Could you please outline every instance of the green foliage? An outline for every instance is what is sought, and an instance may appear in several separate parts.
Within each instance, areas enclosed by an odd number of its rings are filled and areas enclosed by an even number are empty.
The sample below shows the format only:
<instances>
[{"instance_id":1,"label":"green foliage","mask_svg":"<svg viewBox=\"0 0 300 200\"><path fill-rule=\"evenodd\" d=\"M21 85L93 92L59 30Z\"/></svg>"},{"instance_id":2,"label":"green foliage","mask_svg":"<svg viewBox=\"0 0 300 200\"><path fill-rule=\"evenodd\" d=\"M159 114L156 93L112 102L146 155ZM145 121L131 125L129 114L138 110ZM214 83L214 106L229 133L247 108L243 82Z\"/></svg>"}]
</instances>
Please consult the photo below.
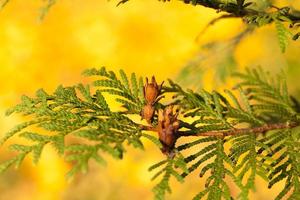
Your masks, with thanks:
<instances>
[{"instance_id":1,"label":"green foliage","mask_svg":"<svg viewBox=\"0 0 300 200\"><path fill-rule=\"evenodd\" d=\"M160 106L176 105L181 107L181 126L178 133L178 140L185 136L194 136L187 143L176 145L167 158L150 167L149 171L156 170L153 179L160 178L153 190L156 199L164 199L167 192L171 192L171 176L178 181L183 182L193 171L198 171L200 177L206 178L205 185L193 199L233 199L227 181L227 177L233 180L240 189L239 199L248 199L249 190L255 190L255 180L257 176L263 177L270 187L285 179L285 188L278 194L277 199L281 199L287 196L291 199L299 199L299 131L296 127L300 124L298 109L296 100L289 95L285 79L282 74L273 77L259 67L255 69L246 69L246 73L237 73L233 75L240 80L233 91L227 90L222 93L216 91L210 92L203 90L196 92L184 89L169 79L169 85L163 87L162 93L174 95L170 103ZM49 94L41 89L37 91L34 98L23 96L20 103L7 111L7 115L17 113L27 116L28 121L18 125L10 131L0 140L1 145L13 136L22 137L30 142L25 144L10 144L10 150L17 152L16 156L0 164L0 173L12 166L19 167L26 156L31 154L33 163L37 163L41 156L45 145L52 145L66 161L72 163L73 167L66 176L70 178L79 172L87 173L89 160L94 160L101 164L105 164L104 153L108 154L117 159L122 159L128 144L143 150L142 138L148 139L159 148L163 148L158 139L147 131L141 123L131 119L131 115L139 115L145 104L143 93L143 79L133 74L129 77L121 70L118 75L103 68L85 70L84 75L93 77L92 88L88 85L79 84L71 87L59 86L53 94ZM120 111L112 111L106 99L113 96L115 101L121 104ZM230 147L229 152L226 146Z\"/></svg>"},{"instance_id":2,"label":"green foliage","mask_svg":"<svg viewBox=\"0 0 300 200\"><path fill-rule=\"evenodd\" d=\"M277 141L274 139L270 140L271 136L273 139L275 134L271 135L268 139L269 139L266 145L270 146L272 150L272 154L268 154L267 156L271 157L274 161L269 165L275 169L268 173L269 185L268 187L271 188L275 184L282 180L286 182L283 190L277 195L276 200L284 199L287 197L290 199L300 199L300 192L299 177L300 179L299 156L299 130L284 130L286 131L276 132Z\"/></svg>"},{"instance_id":3,"label":"green foliage","mask_svg":"<svg viewBox=\"0 0 300 200\"><path fill-rule=\"evenodd\" d=\"M231 164L231 163L224 151L223 145L223 141L219 141L216 145L217 145L215 159L212 163L205 165L202 169L200 173L200 176L204 175L206 171L210 169L211 170L211 174L206 180L205 186L205 190L197 194L194 198L195 199L202 199L203 196L207 194L207 198L210 199L220 199L222 198L227 199L231 199L231 197L230 190L228 184L222 179L224 179L226 175L234 177L234 176L230 171L225 168L224 164L227 163Z\"/></svg>"},{"instance_id":4,"label":"green foliage","mask_svg":"<svg viewBox=\"0 0 300 200\"><path fill-rule=\"evenodd\" d=\"M143 89L143 79L140 77L138 82L135 73L131 74L130 83L127 76L122 69L120 73L121 80L117 79L116 74L111 71L107 72L104 67L99 70L94 69L86 70L83 74L87 76L99 76L102 78L93 82L93 86L100 87L102 88L98 92L101 96L101 92L105 92L110 94L116 96L116 101L122 104L122 106L127 110L123 113L130 114L139 114L144 104ZM105 107L109 107L106 104Z\"/></svg>"},{"instance_id":5,"label":"green foliage","mask_svg":"<svg viewBox=\"0 0 300 200\"><path fill-rule=\"evenodd\" d=\"M266 175L269 170L273 169L267 165L265 165L263 161L264 157L263 155L257 153L257 148L261 146L264 151L265 149L265 145L257 140L256 135L243 135L239 136L235 136L231 139L232 145L229 156L235 164L233 172L237 175L237 179L241 181L241 192L239 195L239 199L247 199L250 190L255 190L255 179L257 175L268 181ZM246 172L250 172L250 175L246 176Z\"/></svg>"},{"instance_id":6,"label":"green foliage","mask_svg":"<svg viewBox=\"0 0 300 200\"><path fill-rule=\"evenodd\" d=\"M219 138L219 139L213 137L211 138L207 138L213 141L208 145L196 153L186 157L185 162L189 163L197 159L199 159L191 165L188 169L189 169L188 173L183 174L184 177L201 166L200 175L198 176L202 177L208 172L210 171L210 175L205 182L205 188L194 197L194 199L201 199L207 195L207 199L231 199L231 196L229 187L225 180L226 175L235 179L235 177L231 170L228 170L228 166L232 167L235 166L226 154L224 150L224 140ZM209 141L207 140L203 140L203 138L195 142L197 143L201 141L201 143ZM225 164L229 165L225 167Z\"/></svg>"},{"instance_id":7,"label":"green foliage","mask_svg":"<svg viewBox=\"0 0 300 200\"><path fill-rule=\"evenodd\" d=\"M181 132L184 135L194 135L201 136L201 133L214 132L224 132L234 130L241 126L249 128L263 126L266 124L279 123L283 122L287 123L299 121L299 115L288 93L286 83L283 75L279 75L275 78L270 78L270 75L260 68L251 70L247 69L246 73L237 73L234 75L242 80L235 87L240 94L240 102L233 92L226 90L227 97L217 92L210 93L203 90L198 93L189 90L185 91L178 85L170 80L170 87L165 87L165 91L171 92L175 92L173 104L180 105L183 109L184 117L191 117L196 120L184 128L189 129ZM189 173L184 174L184 177L196 169L200 168L200 176L219 162L218 169L222 170L223 163L227 163L226 171L228 176L232 178L241 190L239 197L241 199L248 199L249 190L255 190L255 179L258 175L269 182L270 180L267 174L276 170L271 163L277 161L275 156L276 148L268 143L268 137L258 136L250 132L245 131L243 134L231 136L230 140L224 140L224 143L229 143L231 146L229 154L225 153L222 149L216 149L216 143L212 143L207 146L202 145L197 153L187 156L186 161L188 164L196 160L189 168ZM222 194L226 194L227 187L219 185L213 187L213 192L210 192L209 185L210 181L223 183L223 177L211 177L207 178L208 183L203 191L198 194L195 198L199 198L206 196L210 199L221 199L220 194L214 190L218 187L217 191L223 191ZM206 138L202 138L178 147L177 150L183 150L193 146L202 142L211 141ZM216 157L213 163L208 163L201 169L201 164L217 155L221 158ZM283 138L276 134L272 143L277 144ZM228 195L221 198L231 198ZM227 169L230 165L232 170ZM212 140L217 139L212 137Z\"/></svg>"},{"instance_id":8,"label":"green foliage","mask_svg":"<svg viewBox=\"0 0 300 200\"><path fill-rule=\"evenodd\" d=\"M283 51L284 53L288 44L288 40L292 35L290 31L289 33L289 30L285 28L285 26L278 20L276 20L275 23L278 37L279 45L281 49L282 53Z\"/></svg>"},{"instance_id":9,"label":"green foliage","mask_svg":"<svg viewBox=\"0 0 300 200\"><path fill-rule=\"evenodd\" d=\"M262 70L262 68L259 68L251 70L247 69L247 74L238 73L234 74L238 77L242 79L238 86L243 87L246 92L248 97L254 104L250 106L253 111L254 115L258 116L259 119L270 122L275 121L288 121L289 119L294 120L298 120L299 115L296 111L295 105L289 95L285 78L283 74L277 76L273 78L270 78L270 75Z\"/></svg>"},{"instance_id":10,"label":"green foliage","mask_svg":"<svg viewBox=\"0 0 300 200\"><path fill-rule=\"evenodd\" d=\"M79 84L77 86L69 87L59 86L52 95L48 94L43 89L37 90L35 99L23 95L20 104L7 111L7 115L14 113L21 113L26 116L30 115L33 119L17 126L9 132L0 140L1 144L15 135L26 139L35 144L31 145L24 145L14 144L9 148L20 153L17 156L6 162L0 166L2 172L12 165L19 165L27 154L31 153L33 158L33 162L37 163L42 153L44 146L48 144L52 145L60 155L65 155L66 160L75 163L74 168L67 174L70 176L80 170L84 172L87 170L88 162L91 158L100 163L104 163L101 153L107 153L118 159L122 158L125 151L124 146L125 142L137 148L144 149L143 145L141 141L142 134L139 125L126 116L124 113L139 113L143 100L141 94L143 82L138 85L135 74L131 74L131 87L125 74L121 71L121 77L122 81L112 72L108 72L103 68L99 70L93 69L85 71L84 75L95 75L100 77L94 83L97 87L102 86L93 94L91 94L90 87ZM104 97L103 93L108 93L118 96L116 100L123 103L123 107L127 109L122 112L112 112ZM65 138L70 135L77 138L82 142L65 145ZM37 133L24 130L29 127L41 129L51 133L47 134ZM144 134L148 139L148 134Z\"/></svg>"},{"instance_id":11,"label":"green foliage","mask_svg":"<svg viewBox=\"0 0 300 200\"><path fill-rule=\"evenodd\" d=\"M171 192L171 188L169 184L169 179L173 176L177 181L182 182L184 181L184 177L180 174L183 172L188 172L187 166L183 156L179 153L177 153L176 157L171 159L172 158L168 158L153 165L149 168L149 171L156 170L154 169L160 168L153 177L152 180L154 180L159 177L162 176L161 180L159 182L153 189L154 194L156 200L164 199L166 192L172 193Z\"/></svg>"}]
</instances>

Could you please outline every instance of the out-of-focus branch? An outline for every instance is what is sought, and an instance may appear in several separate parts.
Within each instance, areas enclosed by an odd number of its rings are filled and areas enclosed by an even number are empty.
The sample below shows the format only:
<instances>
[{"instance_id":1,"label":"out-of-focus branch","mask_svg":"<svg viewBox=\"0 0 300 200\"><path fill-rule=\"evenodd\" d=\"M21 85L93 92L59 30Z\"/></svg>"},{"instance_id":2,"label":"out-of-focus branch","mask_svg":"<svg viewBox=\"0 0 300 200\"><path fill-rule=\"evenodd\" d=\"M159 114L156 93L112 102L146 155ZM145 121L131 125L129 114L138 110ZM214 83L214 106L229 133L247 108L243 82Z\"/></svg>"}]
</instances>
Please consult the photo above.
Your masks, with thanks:
<instances>
[{"instance_id":1,"label":"out-of-focus branch","mask_svg":"<svg viewBox=\"0 0 300 200\"><path fill-rule=\"evenodd\" d=\"M275 14L276 12L279 16L280 14L279 20L291 23L292 24L300 23L300 18L299 11L295 10L291 11L291 7L286 6L284 7L279 7L272 5L267 9L265 10L257 10L253 8L249 8L252 3L253 2L247 2L244 0L236 0L236 3L225 3L221 1L217 0L179 0L184 2L185 4L189 4L197 6L198 5L213 9L217 11L218 12L226 12L229 14L224 18L231 17L235 17L244 18L253 16L264 15ZM123 4L129 1L130 0L119 0L118 4L117 5ZM165 2L171 0L159 0ZM272 19L268 22L270 23L275 19ZM275 8L275 11L271 11L274 10Z\"/></svg>"},{"instance_id":2,"label":"out-of-focus branch","mask_svg":"<svg viewBox=\"0 0 300 200\"><path fill-rule=\"evenodd\" d=\"M218 12L223 11L231 14L231 17L239 17L243 18L243 17L247 16L262 15L271 13L265 10L265 11L256 10L252 8L248 8L251 4L252 3L247 3L246 4L244 0L236 0L237 4L231 3L226 4L224 2L212 0L214 1L196 0L180 0L185 3L195 5L200 5L205 7L214 9ZM300 15L296 14L299 11L296 11L290 12L291 8L286 6L287 7L282 7L280 8L276 7L276 12L280 13L281 16L286 17L286 20L289 21L293 23L299 23L300 21ZM273 7L275 6L270 6Z\"/></svg>"}]
</instances>

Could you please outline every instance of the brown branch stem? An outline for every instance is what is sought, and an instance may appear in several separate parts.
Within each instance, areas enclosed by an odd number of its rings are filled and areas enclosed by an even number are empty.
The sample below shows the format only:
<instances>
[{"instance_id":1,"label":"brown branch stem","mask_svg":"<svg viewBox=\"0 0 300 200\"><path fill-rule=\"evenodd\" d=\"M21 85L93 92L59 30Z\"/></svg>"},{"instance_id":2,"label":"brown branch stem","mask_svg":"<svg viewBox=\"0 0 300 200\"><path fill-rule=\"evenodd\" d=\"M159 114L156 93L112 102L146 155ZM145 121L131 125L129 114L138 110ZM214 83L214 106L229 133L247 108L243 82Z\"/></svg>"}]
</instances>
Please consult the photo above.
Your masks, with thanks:
<instances>
[{"instance_id":1,"label":"brown branch stem","mask_svg":"<svg viewBox=\"0 0 300 200\"><path fill-rule=\"evenodd\" d=\"M289 128L293 128L299 126L299 123L292 122L289 122L285 123L280 123L266 124L261 126L250 128L238 128L227 130L211 131L195 133L191 133L190 131L179 131L178 134L178 139L179 137L192 136L200 136L217 137L221 137L237 135L248 134L254 134L265 133L272 130L277 130ZM157 128L155 127L140 125L141 130L152 131L157 132Z\"/></svg>"},{"instance_id":2,"label":"brown branch stem","mask_svg":"<svg viewBox=\"0 0 300 200\"><path fill-rule=\"evenodd\" d=\"M203 136L220 137L236 135L239 135L251 133L254 134L265 133L272 130L278 130L288 128L293 128L299 126L299 125L300 124L292 122L294 123L282 123L266 124L258 127L248 128L233 129L229 130L212 131L202 132L194 134L189 132L183 132L183 131L179 133L179 137L184 136Z\"/></svg>"},{"instance_id":3,"label":"brown branch stem","mask_svg":"<svg viewBox=\"0 0 300 200\"><path fill-rule=\"evenodd\" d=\"M249 16L262 14L266 14L268 13L267 11L263 11L257 10L251 8L245 7L238 7L240 6L236 4L234 8L232 3L230 6L228 6L221 1L216 1L212 2L208 1L197 0L194 5L199 5L216 10L218 12L222 11L226 12L230 14L234 17L238 17L242 18L246 16ZM298 15L297 14L298 10L291 12L293 13L288 12L282 15L288 18L294 23L299 23L300 19L300 16ZM191 4L191 0L183 0L184 3ZM287 7L279 8L277 7L278 10L284 9ZM274 9L274 5L270 7L273 7Z\"/></svg>"}]
</instances>

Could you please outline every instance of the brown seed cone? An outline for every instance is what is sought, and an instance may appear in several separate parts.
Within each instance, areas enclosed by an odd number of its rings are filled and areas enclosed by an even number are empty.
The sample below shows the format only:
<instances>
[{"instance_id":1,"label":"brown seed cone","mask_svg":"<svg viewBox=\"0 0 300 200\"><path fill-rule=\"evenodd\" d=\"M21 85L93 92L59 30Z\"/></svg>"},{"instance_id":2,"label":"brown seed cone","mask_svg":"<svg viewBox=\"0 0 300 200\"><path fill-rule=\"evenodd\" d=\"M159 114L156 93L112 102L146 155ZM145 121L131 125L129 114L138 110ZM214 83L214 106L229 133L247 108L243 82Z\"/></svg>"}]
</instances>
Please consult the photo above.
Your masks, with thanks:
<instances>
[{"instance_id":1,"label":"brown seed cone","mask_svg":"<svg viewBox=\"0 0 300 200\"><path fill-rule=\"evenodd\" d=\"M163 82L161 85L158 85L156 81L154 76L152 76L152 79L150 84L147 77L146 79L146 83L144 87L144 96L147 104L152 104L152 106L155 102L160 93L162 86Z\"/></svg>"},{"instance_id":2,"label":"brown seed cone","mask_svg":"<svg viewBox=\"0 0 300 200\"><path fill-rule=\"evenodd\" d=\"M176 141L178 137L177 132L179 128L179 121L177 118L178 114L177 110L174 114L173 112L173 108L174 107L170 106L166 108L164 109L166 110L159 110L158 119L158 131L159 139L163 146L162 152L168 155L171 153L175 145Z\"/></svg>"},{"instance_id":3,"label":"brown seed cone","mask_svg":"<svg viewBox=\"0 0 300 200\"><path fill-rule=\"evenodd\" d=\"M143 120L144 118L147 122L147 123L151 124L154 114L155 110L153 106L149 104L148 104L146 105L145 105L141 113L141 116Z\"/></svg>"}]
</instances>

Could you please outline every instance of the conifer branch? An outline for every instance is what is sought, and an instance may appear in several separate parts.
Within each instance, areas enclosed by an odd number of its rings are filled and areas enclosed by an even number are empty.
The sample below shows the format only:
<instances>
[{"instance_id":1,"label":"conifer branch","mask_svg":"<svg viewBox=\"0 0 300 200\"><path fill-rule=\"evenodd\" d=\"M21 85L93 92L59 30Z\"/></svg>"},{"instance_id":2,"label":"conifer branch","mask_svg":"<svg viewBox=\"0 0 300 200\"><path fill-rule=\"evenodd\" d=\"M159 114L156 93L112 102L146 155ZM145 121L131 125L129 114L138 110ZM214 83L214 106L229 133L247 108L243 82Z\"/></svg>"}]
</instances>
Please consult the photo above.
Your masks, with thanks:
<instances>
[{"instance_id":1,"label":"conifer branch","mask_svg":"<svg viewBox=\"0 0 300 200\"><path fill-rule=\"evenodd\" d=\"M117 159L122 159L127 144L143 150L144 148L142 137L151 141L168 157L149 168L150 171L159 168L153 179L162 178L153 189L156 199L163 199L166 193L171 190L170 181L172 177L181 182L195 170L200 170L200 178L209 171L213 172L206 181L206 188L196 195L194 199L199 199L206 195L211 199L231 198L230 190L224 178L230 176L241 190L240 196L246 199L250 190L254 188L254 180L257 175L265 179L271 187L279 181L286 178L286 183L289 187L281 192L278 199L285 196L290 190L294 190L293 196L297 195L300 189L298 185L299 163L297 156L298 152L296 147L299 143L300 133L294 128L300 126L299 104L296 99L290 97L284 77L280 74L274 79L270 75L260 68L254 69L247 69L245 73L238 73L234 75L240 79L236 86L239 96L231 91L225 91L227 97L216 91L210 92L203 90L199 92L184 89L179 85L169 80L169 85L158 84L153 76L150 82L147 78L145 83L133 73L129 78L124 71L120 70L119 75L102 67L101 69L90 69L85 71L84 75L98 77L92 84L96 90L91 90L90 86L81 84L71 87L59 86L53 94L49 94L41 89L37 91L34 98L23 96L21 103L7 111L7 115L14 113L33 116L31 120L16 126L0 140L0 145L16 135L34 143L32 144L11 144L9 149L19 152L16 156L0 164L0 174L12 166L18 167L28 155L32 154L33 162L37 163L46 145L52 145L57 149L57 153L64 156L66 160L75 164L67 176L71 177L80 171L84 172L88 171L88 162L92 159L101 164L106 164L102 154L107 153ZM116 101L122 104L120 111L112 111L103 93L114 96ZM179 137L199 136L199 138L177 146L176 143ZM43 129L51 133L46 135L28 130L32 127ZM70 134L81 142L70 144L64 142ZM170 95L174 96L169 102L164 104L159 101L163 98ZM186 149L199 145L195 153L185 153ZM143 122L132 120L128 115L134 115L142 117ZM228 155L224 150L224 146L227 142L232 146ZM153 136L145 131L152 131L157 132L158 136ZM238 128L247 123L248 128ZM287 160L284 166L280 164L282 160ZM276 157L276 153L281 153L280 158ZM223 192L215 193L216 189ZM250 171L250 176L244 176ZM231 135L229 139L223 138ZM284 173L290 169L289 174Z\"/></svg>"},{"instance_id":2,"label":"conifer branch","mask_svg":"<svg viewBox=\"0 0 300 200\"><path fill-rule=\"evenodd\" d=\"M295 24L300 22L300 15L298 15L298 11L296 10L291 11L291 8L287 6L282 7L278 7L270 4L266 9L262 10L257 9L253 8L252 7L253 2L247 2L244 0L236 0L236 2L229 2L227 3L223 1L217 0L179 0L186 4L190 4L196 6L200 5L204 7L209 8L216 10L216 12L225 12L229 14L228 17L234 17L243 18L247 19L248 17L273 15L275 14L280 15L280 19L281 21L290 22L291 24ZM120 1L119 1L118 5L128 2L130 0L122 0ZM273 22L275 20L271 18L268 22L269 23ZM275 8L275 11L268 11L273 8ZM164 2L169 1L171 0L162 0Z\"/></svg>"}]
</instances>

